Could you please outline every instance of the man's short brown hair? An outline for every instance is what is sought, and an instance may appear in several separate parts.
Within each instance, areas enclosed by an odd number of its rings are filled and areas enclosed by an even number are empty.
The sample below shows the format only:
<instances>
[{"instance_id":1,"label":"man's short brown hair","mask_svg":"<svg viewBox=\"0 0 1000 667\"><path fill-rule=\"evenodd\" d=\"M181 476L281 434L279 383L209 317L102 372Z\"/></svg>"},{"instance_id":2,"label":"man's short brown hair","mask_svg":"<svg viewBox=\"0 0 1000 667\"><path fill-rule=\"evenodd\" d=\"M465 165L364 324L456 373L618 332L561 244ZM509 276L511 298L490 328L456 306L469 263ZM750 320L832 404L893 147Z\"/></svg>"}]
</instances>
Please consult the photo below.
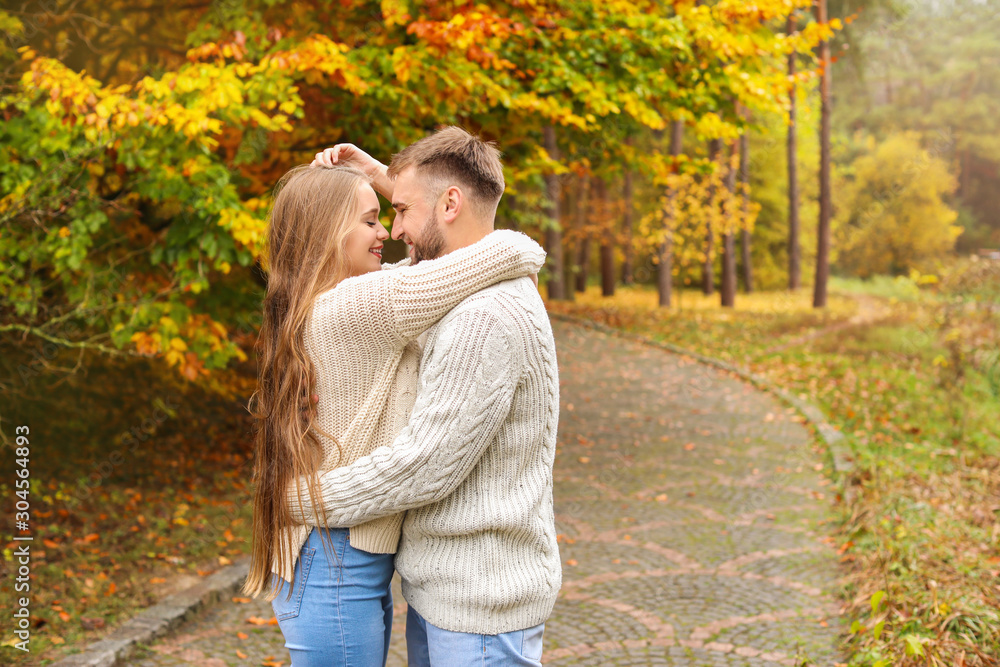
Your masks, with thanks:
<instances>
[{"instance_id":1,"label":"man's short brown hair","mask_svg":"<svg viewBox=\"0 0 1000 667\"><path fill-rule=\"evenodd\" d=\"M494 214L505 187L500 151L494 142L486 142L457 126L448 126L415 142L394 156L388 169L388 176L393 179L401 172L411 167L415 167L417 174L440 186L438 192L429 194L435 196L453 184L461 185L473 201L474 207L484 214Z\"/></svg>"}]
</instances>

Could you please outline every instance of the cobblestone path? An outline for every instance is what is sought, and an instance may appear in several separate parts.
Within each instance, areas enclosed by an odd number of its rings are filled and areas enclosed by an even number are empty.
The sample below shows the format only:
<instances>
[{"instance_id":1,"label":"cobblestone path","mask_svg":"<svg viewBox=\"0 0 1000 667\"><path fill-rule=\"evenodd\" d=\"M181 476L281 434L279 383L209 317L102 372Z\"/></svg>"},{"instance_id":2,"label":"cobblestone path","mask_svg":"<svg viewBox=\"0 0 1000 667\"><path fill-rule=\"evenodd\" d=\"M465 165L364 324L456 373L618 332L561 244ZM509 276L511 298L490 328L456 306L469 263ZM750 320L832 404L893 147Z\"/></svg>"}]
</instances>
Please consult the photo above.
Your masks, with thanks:
<instances>
[{"instance_id":1,"label":"cobblestone path","mask_svg":"<svg viewBox=\"0 0 1000 667\"><path fill-rule=\"evenodd\" d=\"M545 664L555 666L699 666L836 665L840 660L837 647L842 626L833 596L839 562L824 527L831 494L822 473L823 457L798 419L773 397L715 369L654 349L561 322L553 322L560 357L562 407L554 493L565 584L545 631ZM187 623L174 635L146 649L131 662L143 666L203 666L289 664L278 626L247 623L249 617L272 618L270 604L222 604ZM395 583L396 615L389 667L405 666L405 605Z\"/></svg>"}]
</instances>

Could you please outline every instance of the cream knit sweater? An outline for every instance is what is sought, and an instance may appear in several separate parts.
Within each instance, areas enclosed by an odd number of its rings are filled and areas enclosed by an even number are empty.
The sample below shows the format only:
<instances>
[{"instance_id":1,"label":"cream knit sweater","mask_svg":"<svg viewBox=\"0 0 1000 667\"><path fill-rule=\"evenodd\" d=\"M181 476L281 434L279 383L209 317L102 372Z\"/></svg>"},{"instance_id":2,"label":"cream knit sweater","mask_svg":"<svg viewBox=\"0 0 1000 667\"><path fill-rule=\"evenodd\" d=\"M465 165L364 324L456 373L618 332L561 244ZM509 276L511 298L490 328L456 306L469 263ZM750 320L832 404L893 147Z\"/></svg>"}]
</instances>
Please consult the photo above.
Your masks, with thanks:
<instances>
[{"instance_id":1,"label":"cream knit sweater","mask_svg":"<svg viewBox=\"0 0 1000 667\"><path fill-rule=\"evenodd\" d=\"M472 245L433 260L349 278L316 298L304 336L304 346L317 371L317 421L319 428L335 436L340 446L317 432L324 449L322 472L345 466L392 440L406 424L415 399L420 348L415 339L465 298L498 281L535 274L544 263L545 253L539 245L524 234L499 229ZM375 553L394 553L397 549L403 516L400 509L351 528L350 541L356 548ZM298 525L282 531L288 547L284 563L276 557L271 570L286 580L291 580L298 554L309 533L309 525ZM303 524L315 524L312 513L300 518ZM303 497L308 495L303 483Z\"/></svg>"},{"instance_id":2,"label":"cream knit sweater","mask_svg":"<svg viewBox=\"0 0 1000 667\"><path fill-rule=\"evenodd\" d=\"M553 510L552 475L558 419L559 389L555 347L550 324L538 292L528 277L495 284L466 299L428 331L421 362L416 403L409 422L390 447L381 447L350 465L323 474L319 483L330 526L349 526L407 511L396 561L405 600L433 625L452 631L493 634L529 628L548 619L562 581ZM312 515L311 507L299 508L291 502L292 513L302 520Z\"/></svg>"}]
</instances>

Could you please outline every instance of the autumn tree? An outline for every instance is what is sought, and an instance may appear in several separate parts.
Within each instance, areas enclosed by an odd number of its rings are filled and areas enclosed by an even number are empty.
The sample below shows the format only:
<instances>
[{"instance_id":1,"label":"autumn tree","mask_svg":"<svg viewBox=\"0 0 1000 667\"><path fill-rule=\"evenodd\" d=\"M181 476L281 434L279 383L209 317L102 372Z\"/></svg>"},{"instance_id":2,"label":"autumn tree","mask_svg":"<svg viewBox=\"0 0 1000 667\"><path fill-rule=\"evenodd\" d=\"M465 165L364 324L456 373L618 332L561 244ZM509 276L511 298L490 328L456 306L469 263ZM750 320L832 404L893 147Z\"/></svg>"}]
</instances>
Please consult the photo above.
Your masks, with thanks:
<instances>
[{"instance_id":1,"label":"autumn tree","mask_svg":"<svg viewBox=\"0 0 1000 667\"><path fill-rule=\"evenodd\" d=\"M820 193L816 270L814 284L813 306L817 308L825 307L827 303L827 283L829 278L830 228L832 214L831 187L831 163L830 148L831 124L830 69L831 65L829 39L824 37L819 46L819 55L821 71L820 88L821 119L820 132ZM818 0L816 4L817 21L821 24L827 23L827 0Z\"/></svg>"},{"instance_id":2,"label":"autumn tree","mask_svg":"<svg viewBox=\"0 0 1000 667\"><path fill-rule=\"evenodd\" d=\"M957 180L949 171L948 164L921 146L918 133L895 134L878 145L869 144L870 152L859 157L852 166L852 178L846 185L843 208L838 217L838 266L859 276L868 277L877 274L904 274L913 269L928 271L929 262L941 258L952 249L962 229L954 224L958 215L944 200L956 190Z\"/></svg>"}]
</instances>

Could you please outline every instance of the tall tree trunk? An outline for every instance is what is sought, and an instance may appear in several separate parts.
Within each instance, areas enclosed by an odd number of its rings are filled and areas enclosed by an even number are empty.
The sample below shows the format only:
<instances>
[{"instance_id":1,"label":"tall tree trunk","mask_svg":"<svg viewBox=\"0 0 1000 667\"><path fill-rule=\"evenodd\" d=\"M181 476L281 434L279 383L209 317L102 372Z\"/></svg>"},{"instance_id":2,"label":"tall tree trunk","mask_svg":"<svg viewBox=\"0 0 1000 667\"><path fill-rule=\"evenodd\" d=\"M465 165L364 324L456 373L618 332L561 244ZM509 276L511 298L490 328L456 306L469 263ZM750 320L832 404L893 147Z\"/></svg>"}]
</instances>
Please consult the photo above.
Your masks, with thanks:
<instances>
[{"instance_id":1,"label":"tall tree trunk","mask_svg":"<svg viewBox=\"0 0 1000 667\"><path fill-rule=\"evenodd\" d=\"M715 290L713 258L714 242L713 232L710 219L706 226L705 249L705 257L702 268L702 283L703 293L708 296L713 295ZM716 162L721 151L721 139L712 139L709 145L709 157L712 162ZM714 184L709 189L708 200L706 204L714 217L716 202L716 194Z\"/></svg>"},{"instance_id":2,"label":"tall tree trunk","mask_svg":"<svg viewBox=\"0 0 1000 667\"><path fill-rule=\"evenodd\" d=\"M591 261L591 248L592 242L589 235L582 239L578 249L578 271L576 275L576 291L581 293L586 291L587 284L589 277Z\"/></svg>"},{"instance_id":3,"label":"tall tree trunk","mask_svg":"<svg viewBox=\"0 0 1000 667\"><path fill-rule=\"evenodd\" d=\"M720 290L720 302L722 307L734 307L736 290L736 262L734 236L731 226L731 220L726 220L726 232L722 236L721 242L723 254L722 259L722 272ZM730 146L726 169L725 186L731 198L735 195L736 171L732 161L736 156L737 145L734 141Z\"/></svg>"},{"instance_id":4,"label":"tall tree trunk","mask_svg":"<svg viewBox=\"0 0 1000 667\"><path fill-rule=\"evenodd\" d=\"M545 176L548 201L549 225L546 231L546 249L548 256L550 274L548 284L548 294L550 299L566 299L562 239L562 235L560 227L560 185L558 176L552 173ZM546 150L551 159L555 160L559 159L554 126L548 125L544 129L544 142Z\"/></svg>"},{"instance_id":5,"label":"tall tree trunk","mask_svg":"<svg viewBox=\"0 0 1000 667\"><path fill-rule=\"evenodd\" d=\"M667 204L668 209L665 213L665 220L664 239L659 249L658 278L658 298L660 307L670 307L672 300L672 277L673 237L676 226L675 193L672 191L668 193ZM671 133L669 153L675 161L682 151L684 125L682 120L673 120L671 128Z\"/></svg>"},{"instance_id":6,"label":"tall tree trunk","mask_svg":"<svg viewBox=\"0 0 1000 667\"><path fill-rule=\"evenodd\" d=\"M793 82L791 87L788 134L787 141L788 197L788 225L789 229L788 244L788 286L791 291L801 287L801 261L799 207L799 190L797 178L797 150L796 87ZM796 70L796 55L793 51L788 57L788 71L789 79L793 81ZM790 15L787 21L786 32L790 35L795 31L795 18Z\"/></svg>"},{"instance_id":7,"label":"tall tree trunk","mask_svg":"<svg viewBox=\"0 0 1000 667\"><path fill-rule=\"evenodd\" d=\"M575 287L577 292L584 292L586 288L590 265L590 257L591 235L588 226L588 212L590 192L590 174L584 174L578 181L578 191L576 217L576 226L580 235L577 250L577 272L575 278Z\"/></svg>"},{"instance_id":8,"label":"tall tree trunk","mask_svg":"<svg viewBox=\"0 0 1000 667\"><path fill-rule=\"evenodd\" d=\"M820 45L820 60L822 71L820 88L821 96L820 163L820 207L818 233L817 254L813 306L818 309L827 305L827 286L829 274L830 230L832 210L830 160L831 72L830 51L829 42L825 40ZM827 0L817 0L817 20L821 23L827 23Z\"/></svg>"},{"instance_id":9,"label":"tall tree trunk","mask_svg":"<svg viewBox=\"0 0 1000 667\"><path fill-rule=\"evenodd\" d=\"M748 132L744 132L739 139L740 165L739 169L741 189L740 196L744 224L741 230L741 254L745 292L748 294L753 292L753 274L751 248L751 234L746 224L749 208L749 139ZM745 111L745 116L749 121L749 111Z\"/></svg>"},{"instance_id":10,"label":"tall tree trunk","mask_svg":"<svg viewBox=\"0 0 1000 667\"><path fill-rule=\"evenodd\" d=\"M575 301L575 296L574 282L575 280L577 249L580 239L576 233L567 234L563 233L563 252L564 270L563 281L564 299L568 301ZM573 197L573 188L561 188L561 193L563 200L563 208L569 218L570 210L575 221L581 206L579 199Z\"/></svg>"},{"instance_id":11,"label":"tall tree trunk","mask_svg":"<svg viewBox=\"0 0 1000 667\"><path fill-rule=\"evenodd\" d=\"M600 258L601 281L602 287L602 295L606 297L614 296L615 290L615 276L613 235L609 229L601 233ZM606 185L603 178L596 178L596 184L597 196L600 213L603 222L613 229L613 225L607 215Z\"/></svg>"},{"instance_id":12,"label":"tall tree trunk","mask_svg":"<svg viewBox=\"0 0 1000 667\"><path fill-rule=\"evenodd\" d=\"M634 281L633 272L633 174L630 162L626 162L624 170L624 181L623 190L624 206L622 222L622 236L624 247L622 270L622 283L630 286ZM627 147L631 147L633 142L632 137L628 135L624 142ZM631 156L629 150L628 160Z\"/></svg>"}]
</instances>

